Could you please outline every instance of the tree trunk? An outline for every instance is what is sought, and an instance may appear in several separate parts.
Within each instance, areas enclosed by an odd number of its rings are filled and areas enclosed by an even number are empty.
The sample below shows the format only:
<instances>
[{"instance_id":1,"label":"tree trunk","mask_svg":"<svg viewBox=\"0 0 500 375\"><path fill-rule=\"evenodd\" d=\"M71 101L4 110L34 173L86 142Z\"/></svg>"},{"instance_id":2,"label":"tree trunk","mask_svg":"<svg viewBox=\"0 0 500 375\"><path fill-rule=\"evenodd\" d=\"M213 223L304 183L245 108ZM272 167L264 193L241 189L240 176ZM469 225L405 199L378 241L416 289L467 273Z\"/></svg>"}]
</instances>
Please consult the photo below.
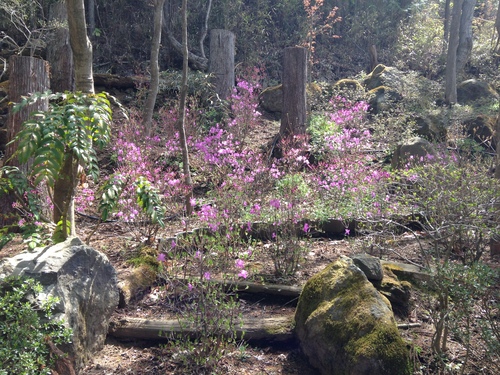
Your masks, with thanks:
<instances>
[{"instance_id":1,"label":"tree trunk","mask_svg":"<svg viewBox=\"0 0 500 375\"><path fill-rule=\"evenodd\" d=\"M93 64L92 45L87 35L86 28L86 22L84 0L66 0L68 16L68 23L70 39L70 43L72 50L74 64L75 80L75 89L84 93L94 93L93 70ZM71 226L71 235L76 235L75 219L74 214L74 196L72 195L70 201L69 211L67 216ZM72 182L73 184L73 194L77 183L76 177ZM74 155L68 155L74 163ZM58 191L54 190L54 200ZM63 175L61 178L65 178Z\"/></svg>"},{"instance_id":2,"label":"tree trunk","mask_svg":"<svg viewBox=\"0 0 500 375\"><path fill-rule=\"evenodd\" d=\"M88 27L89 33L91 37L94 36L94 32L96 27L95 16L95 0L88 0L87 6L88 14Z\"/></svg>"},{"instance_id":3,"label":"tree trunk","mask_svg":"<svg viewBox=\"0 0 500 375\"><path fill-rule=\"evenodd\" d=\"M235 81L234 65L235 47L235 34L227 30L215 29L210 32L210 55L209 72L213 74L213 81L216 92L222 100L226 100L231 96Z\"/></svg>"},{"instance_id":4,"label":"tree trunk","mask_svg":"<svg viewBox=\"0 0 500 375\"><path fill-rule=\"evenodd\" d=\"M68 24L70 36L70 42L73 54L73 58L75 65L75 89L84 93L94 93L92 61L92 45L87 35L84 2L83 0L66 0L68 15Z\"/></svg>"},{"instance_id":5,"label":"tree trunk","mask_svg":"<svg viewBox=\"0 0 500 375\"><path fill-rule=\"evenodd\" d=\"M451 0L446 0L445 4L444 17L444 23L443 44L443 49L442 51L443 57L446 52L449 38L450 21L451 7Z\"/></svg>"},{"instance_id":6,"label":"tree trunk","mask_svg":"<svg viewBox=\"0 0 500 375\"><path fill-rule=\"evenodd\" d=\"M71 152L66 152L63 166L60 175L55 182L54 187L54 191L53 202L54 206L53 211L53 220L57 225L61 220L61 241L65 240L69 230L74 236L74 218L71 217L71 208L75 192L76 186L78 166L77 160ZM68 221L71 224L69 229L67 225Z\"/></svg>"},{"instance_id":7,"label":"tree trunk","mask_svg":"<svg viewBox=\"0 0 500 375\"><path fill-rule=\"evenodd\" d=\"M186 101L188 89L188 73L189 65L188 67L189 58L187 24L187 0L182 0L182 35L183 57L182 81L179 102L179 118L177 122L177 126L179 133L182 152L183 164L183 170L185 183L188 190L185 200L186 213L189 217L193 210L191 202L192 196L192 183L190 171L190 162L185 130L186 108Z\"/></svg>"},{"instance_id":8,"label":"tree trunk","mask_svg":"<svg viewBox=\"0 0 500 375\"><path fill-rule=\"evenodd\" d=\"M497 34L497 39L495 49L498 53L498 49L500 42L500 2L497 9L497 10L495 22L495 27Z\"/></svg>"},{"instance_id":9,"label":"tree trunk","mask_svg":"<svg viewBox=\"0 0 500 375\"><path fill-rule=\"evenodd\" d=\"M152 121L154 109L159 88L159 77L160 73L159 62L159 54L161 39L161 35L163 19L163 7L166 0L155 0L154 9L154 24L153 37L151 49L150 65L151 77L148 96L145 104L143 124L144 130L144 134L149 137L152 132Z\"/></svg>"},{"instance_id":10,"label":"tree trunk","mask_svg":"<svg viewBox=\"0 0 500 375\"><path fill-rule=\"evenodd\" d=\"M302 47L291 47L284 50L283 78L282 84L283 90L283 107L281 120L280 135L282 139L292 134L305 134L306 130L306 98L307 66L308 62L307 53L307 49Z\"/></svg>"},{"instance_id":11,"label":"tree trunk","mask_svg":"<svg viewBox=\"0 0 500 375\"><path fill-rule=\"evenodd\" d=\"M378 57L377 50L375 45L370 45L369 49L370 63L369 71L368 73L372 72L379 63L378 62Z\"/></svg>"},{"instance_id":12,"label":"tree trunk","mask_svg":"<svg viewBox=\"0 0 500 375\"><path fill-rule=\"evenodd\" d=\"M496 121L495 127L496 147L496 163L495 174L495 178L500 179L500 110L499 112Z\"/></svg>"},{"instance_id":13,"label":"tree trunk","mask_svg":"<svg viewBox=\"0 0 500 375\"><path fill-rule=\"evenodd\" d=\"M181 334L191 338L196 338L198 332L188 321L180 320L154 320L129 317L125 317L117 321L110 323L109 335L119 339L134 340L153 340L158 341L171 339L173 334ZM295 339L295 335L293 330L294 316L278 316L280 317L260 318L244 318L240 327L236 327L235 332L238 339L258 341L264 341L268 344L280 344ZM408 329L421 326L421 323L403 323L397 325L399 329Z\"/></svg>"},{"instance_id":14,"label":"tree trunk","mask_svg":"<svg viewBox=\"0 0 500 375\"><path fill-rule=\"evenodd\" d=\"M204 42L207 35L208 29L208 22L211 10L212 4L212 0L208 0L207 9L205 15L204 21L200 34L199 43L200 53L201 57L206 59L206 57L204 49Z\"/></svg>"},{"instance_id":15,"label":"tree trunk","mask_svg":"<svg viewBox=\"0 0 500 375\"><path fill-rule=\"evenodd\" d=\"M472 24L473 19L474 15L474 9L476 4L476 0L464 0L462 8L462 11L460 23L459 42L457 50L457 72L458 74L462 73L471 53L473 45Z\"/></svg>"},{"instance_id":16,"label":"tree trunk","mask_svg":"<svg viewBox=\"0 0 500 375\"><path fill-rule=\"evenodd\" d=\"M459 34L461 18L461 11L464 0L455 0L453 7L449 34L450 36L448 46L445 77L445 102L449 105L456 103L457 99L457 86L456 82L457 78L457 52L459 41Z\"/></svg>"},{"instance_id":17,"label":"tree trunk","mask_svg":"<svg viewBox=\"0 0 500 375\"><path fill-rule=\"evenodd\" d=\"M52 92L74 91L74 80L73 57L69 40L69 32L67 24L67 10L64 2L51 3L49 10L49 18L57 25L55 29L51 34L48 40L47 49L47 59L51 68L51 78L50 87Z\"/></svg>"},{"instance_id":18,"label":"tree trunk","mask_svg":"<svg viewBox=\"0 0 500 375\"><path fill-rule=\"evenodd\" d=\"M41 59L27 56L12 56L9 60L10 73L9 78L9 101L15 103L20 102L23 96L37 92L43 92L48 90L50 85L49 70L49 64L45 61ZM25 107L20 111L16 113L9 112L7 123L7 139L9 142L14 138L21 128L23 122L27 120L32 112L36 110L48 110L48 101L40 101L36 103ZM16 142L7 145L5 159L8 165L18 166L23 172L28 173L29 165L20 166L16 158L11 158L17 149L18 143Z\"/></svg>"},{"instance_id":19,"label":"tree trunk","mask_svg":"<svg viewBox=\"0 0 500 375\"><path fill-rule=\"evenodd\" d=\"M167 1L164 8L165 14L164 21L163 25L165 33L174 51L183 54L183 48L182 44L176 39L170 27L171 23L172 13L172 1ZM188 59L192 67L199 70L206 71L208 67L208 59L205 57L196 55L190 51L188 51ZM207 8L207 12L211 11ZM200 40L201 44L204 41Z\"/></svg>"}]
</instances>

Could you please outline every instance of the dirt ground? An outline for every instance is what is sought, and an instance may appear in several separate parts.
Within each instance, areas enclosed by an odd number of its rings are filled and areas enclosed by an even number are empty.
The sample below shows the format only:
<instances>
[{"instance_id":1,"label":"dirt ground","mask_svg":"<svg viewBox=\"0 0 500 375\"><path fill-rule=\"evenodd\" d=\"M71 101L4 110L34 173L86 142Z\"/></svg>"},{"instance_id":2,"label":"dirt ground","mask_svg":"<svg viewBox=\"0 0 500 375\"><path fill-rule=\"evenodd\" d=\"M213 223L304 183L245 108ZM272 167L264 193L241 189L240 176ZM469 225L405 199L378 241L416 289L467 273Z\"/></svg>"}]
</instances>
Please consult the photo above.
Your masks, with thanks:
<instances>
[{"instance_id":1,"label":"dirt ground","mask_svg":"<svg viewBox=\"0 0 500 375\"><path fill-rule=\"evenodd\" d=\"M186 373L175 359L175 348L164 343L138 340L118 340L109 336L103 348L79 374L84 375L133 374L137 375L172 374L182 374ZM217 367L217 374L267 374L312 375L318 373L302 354L298 342L290 341L280 345L259 344L253 345L242 343L224 356ZM402 335L411 345L416 374L432 374L430 360L430 344L434 330L429 314L428 302L415 289L412 293L410 313L406 317L397 317L398 323L420 323L418 327L401 331ZM352 238L311 238L307 244L308 248L300 269L295 278L284 281L293 285L303 285L309 278L342 255L348 256L365 250L362 239ZM91 246L106 254L121 276L125 274L133 268L128 261L130 254L131 238L126 229L115 224L103 225L93 236ZM161 292L161 286L153 285L142 289L128 306L115 311L113 319L117 320L125 316L158 319L165 316L165 304L157 297ZM262 317L293 315L296 301L273 297L247 297L241 300L241 311L243 316ZM417 242L407 235L402 235L396 241L393 249L386 250L382 258L395 261L419 264L420 258ZM486 369L481 369L481 360L484 355L484 348L476 347L473 351L470 361L474 370L469 374L494 374ZM448 356L455 362L459 364L465 354L463 346L450 340ZM22 242L17 238L0 251L0 259L14 254L22 249ZM78 224L80 238L85 238L95 227L91 222L82 222ZM272 264L267 264L260 272L272 274ZM169 229L173 234L178 229L173 222ZM266 263L263 258L259 256L259 263Z\"/></svg>"}]
</instances>

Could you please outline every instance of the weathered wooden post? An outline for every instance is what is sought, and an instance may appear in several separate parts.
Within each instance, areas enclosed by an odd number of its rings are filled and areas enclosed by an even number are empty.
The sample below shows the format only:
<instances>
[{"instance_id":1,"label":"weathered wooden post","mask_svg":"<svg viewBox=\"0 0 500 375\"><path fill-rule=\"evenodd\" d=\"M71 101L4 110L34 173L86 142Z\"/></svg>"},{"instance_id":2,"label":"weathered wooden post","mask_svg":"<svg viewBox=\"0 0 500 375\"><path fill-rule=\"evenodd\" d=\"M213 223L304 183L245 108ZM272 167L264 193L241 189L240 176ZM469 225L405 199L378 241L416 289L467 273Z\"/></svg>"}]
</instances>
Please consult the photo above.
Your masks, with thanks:
<instances>
[{"instance_id":1,"label":"weathered wooden post","mask_svg":"<svg viewBox=\"0 0 500 375\"><path fill-rule=\"evenodd\" d=\"M307 53L307 49L302 47L291 47L284 50L284 55L282 87L283 93L283 106L281 120L280 135L282 139L293 134L303 134L306 132L307 120L306 99L307 69L308 62Z\"/></svg>"},{"instance_id":2,"label":"weathered wooden post","mask_svg":"<svg viewBox=\"0 0 500 375\"><path fill-rule=\"evenodd\" d=\"M209 72L214 75L213 82L216 92L220 98L224 100L230 97L235 83L234 63L235 47L235 35L231 31L219 29L215 29L210 31L210 51Z\"/></svg>"}]
</instances>

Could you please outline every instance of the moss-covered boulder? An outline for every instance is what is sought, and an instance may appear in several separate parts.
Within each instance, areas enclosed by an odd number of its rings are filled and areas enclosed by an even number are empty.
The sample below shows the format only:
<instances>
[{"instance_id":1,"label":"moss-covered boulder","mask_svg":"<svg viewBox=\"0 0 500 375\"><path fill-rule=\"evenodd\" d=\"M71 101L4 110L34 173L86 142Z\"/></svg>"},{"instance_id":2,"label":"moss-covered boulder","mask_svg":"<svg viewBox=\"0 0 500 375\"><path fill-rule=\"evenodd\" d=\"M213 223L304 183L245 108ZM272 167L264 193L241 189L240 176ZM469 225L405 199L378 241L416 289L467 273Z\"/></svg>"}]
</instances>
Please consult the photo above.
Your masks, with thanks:
<instances>
[{"instance_id":1,"label":"moss-covered boulder","mask_svg":"<svg viewBox=\"0 0 500 375\"><path fill-rule=\"evenodd\" d=\"M411 120L415 122L416 127L415 134L426 139L430 141L444 142L446 139L448 131L446 125L446 118L438 112L436 113L430 113L415 117Z\"/></svg>"},{"instance_id":2,"label":"moss-covered boulder","mask_svg":"<svg viewBox=\"0 0 500 375\"><path fill-rule=\"evenodd\" d=\"M364 91L363 87L359 81L354 79L350 79L346 78L347 79L342 79L335 82L334 87L335 88L339 90L351 90L356 92L357 91Z\"/></svg>"},{"instance_id":3,"label":"moss-covered boulder","mask_svg":"<svg viewBox=\"0 0 500 375\"><path fill-rule=\"evenodd\" d=\"M400 281L396 275L391 271L390 267L384 266L383 269L383 277L381 281L373 284L377 290L388 299L395 314L401 318L407 318L409 312L411 292L412 286L410 282L406 281Z\"/></svg>"},{"instance_id":4,"label":"moss-covered boulder","mask_svg":"<svg viewBox=\"0 0 500 375\"><path fill-rule=\"evenodd\" d=\"M380 294L351 259L343 257L313 277L306 283L299 299L295 317L297 334L302 349L308 357L311 364L320 370L321 374L336 375L380 374L403 375L410 374L408 350L398 331L390 305L387 299Z\"/></svg>"},{"instance_id":5,"label":"moss-covered boulder","mask_svg":"<svg viewBox=\"0 0 500 375\"><path fill-rule=\"evenodd\" d=\"M367 90L372 90L377 88L383 86L389 87L399 92L403 91L403 90L407 84L404 72L400 71L396 68L392 67L388 67L382 64L380 64L375 67L373 71L364 78L363 84Z\"/></svg>"},{"instance_id":6,"label":"moss-covered boulder","mask_svg":"<svg viewBox=\"0 0 500 375\"><path fill-rule=\"evenodd\" d=\"M401 94L397 90L387 86L378 86L377 88L371 89L368 93L368 103L370 106L370 111L374 114L382 113L382 112L390 110L394 103L400 102L403 98Z\"/></svg>"}]
</instances>

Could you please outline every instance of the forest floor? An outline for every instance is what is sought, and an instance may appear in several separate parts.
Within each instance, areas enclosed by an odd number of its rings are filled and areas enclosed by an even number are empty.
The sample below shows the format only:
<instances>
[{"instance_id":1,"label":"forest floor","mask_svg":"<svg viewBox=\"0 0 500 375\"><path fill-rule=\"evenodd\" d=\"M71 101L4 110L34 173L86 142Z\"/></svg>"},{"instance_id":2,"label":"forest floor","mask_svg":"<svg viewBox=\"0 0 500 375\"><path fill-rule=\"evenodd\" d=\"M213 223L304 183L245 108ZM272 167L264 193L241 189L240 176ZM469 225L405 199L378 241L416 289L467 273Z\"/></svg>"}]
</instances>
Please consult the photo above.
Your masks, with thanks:
<instances>
[{"instance_id":1,"label":"forest floor","mask_svg":"<svg viewBox=\"0 0 500 375\"><path fill-rule=\"evenodd\" d=\"M80 375L131 375L182 374L186 373L175 359L175 348L159 341L130 340L118 339L108 336L104 347L80 373ZM289 341L280 345L261 343L254 345L242 344L236 346L221 359L217 367L217 374L268 374L309 375L318 374L303 355L297 342ZM419 323L420 326L400 331L404 339L410 343L416 374L433 374L432 356L429 348L434 329L429 312L431 299L426 297L417 289L412 289L411 306L408 316L396 317L397 323ZM366 251L363 247L365 243L362 238L311 238L307 243L307 250L299 271L294 278L279 282L302 286L310 277L341 256L347 256ZM126 274L133 266L129 263L130 256L131 233L127 233L126 228L114 223L102 226L93 236L91 246L107 255L119 275ZM169 314L166 304L159 297L162 287L154 284L142 289L125 308L117 309L112 318L113 322L125 317L133 317L149 319L161 319ZM243 317L258 317L293 316L296 301L274 296L241 296L240 311ZM394 247L381 254L374 254L386 260L418 264L422 263L417 240L407 234L402 234L399 238L395 238ZM478 346L472 348L472 355L469 360L470 374L495 374L487 369L482 368L483 348ZM448 346L448 356L451 364L460 364L465 356L465 349L461 344L451 339ZM22 249L22 241L18 239L13 241L0 251L0 258L11 256ZM92 222L79 222L78 235L83 239L95 228ZM263 274L272 275L272 264L270 259L259 257L259 266ZM169 225L170 234L177 233L182 224L173 222ZM498 260L494 260L487 258L487 262L498 265Z\"/></svg>"}]
</instances>

